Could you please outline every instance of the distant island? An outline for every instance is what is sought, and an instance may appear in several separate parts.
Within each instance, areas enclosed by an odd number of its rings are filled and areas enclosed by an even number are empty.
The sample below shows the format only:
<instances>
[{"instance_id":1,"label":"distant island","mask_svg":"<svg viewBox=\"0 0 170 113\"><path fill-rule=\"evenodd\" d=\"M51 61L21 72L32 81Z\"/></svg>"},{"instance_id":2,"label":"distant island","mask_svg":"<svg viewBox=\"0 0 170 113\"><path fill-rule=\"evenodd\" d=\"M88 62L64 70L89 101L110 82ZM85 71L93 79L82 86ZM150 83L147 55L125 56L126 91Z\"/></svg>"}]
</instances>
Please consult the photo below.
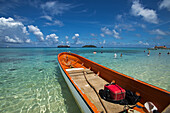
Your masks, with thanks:
<instances>
[{"instance_id":1,"label":"distant island","mask_svg":"<svg viewBox=\"0 0 170 113\"><path fill-rule=\"evenodd\" d=\"M93 45L92 45L85 45L81 47L85 48L88 47L92 48L90 47L95 48L97 47Z\"/></svg>"},{"instance_id":2,"label":"distant island","mask_svg":"<svg viewBox=\"0 0 170 113\"><path fill-rule=\"evenodd\" d=\"M165 46L156 46L152 48L146 48L149 50L153 50L164 49L170 49L170 48L168 48L164 45Z\"/></svg>"},{"instance_id":3,"label":"distant island","mask_svg":"<svg viewBox=\"0 0 170 113\"><path fill-rule=\"evenodd\" d=\"M56 47L60 48L70 48L70 46L68 45L60 45Z\"/></svg>"}]
</instances>

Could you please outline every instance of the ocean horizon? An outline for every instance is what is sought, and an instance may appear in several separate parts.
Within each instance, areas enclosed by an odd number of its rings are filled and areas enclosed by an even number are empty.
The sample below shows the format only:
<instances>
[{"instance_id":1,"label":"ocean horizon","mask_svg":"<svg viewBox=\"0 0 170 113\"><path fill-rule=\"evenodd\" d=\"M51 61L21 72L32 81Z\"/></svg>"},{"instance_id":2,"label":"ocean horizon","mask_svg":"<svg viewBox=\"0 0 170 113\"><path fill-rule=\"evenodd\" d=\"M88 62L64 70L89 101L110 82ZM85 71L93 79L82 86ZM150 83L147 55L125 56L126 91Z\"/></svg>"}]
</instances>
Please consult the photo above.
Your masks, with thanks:
<instances>
[{"instance_id":1,"label":"ocean horizon","mask_svg":"<svg viewBox=\"0 0 170 113\"><path fill-rule=\"evenodd\" d=\"M170 50L150 50L150 54L148 57L148 52L147 48L139 47L109 47L99 48L101 47L93 48L89 48L73 47L67 48L45 47L24 47L20 48L16 47L14 48L10 47L8 48L0 48L0 113L31 113L40 112L49 113L53 112L62 113L77 113L81 112L72 95L60 71L57 60L57 55L62 52L72 52L105 66L109 68L132 77L161 88L170 91L170 70L169 72L170 64L170 55L167 54ZM117 55L116 59L114 56L115 52ZM92 54L95 50L96 54ZM122 57L119 56L122 54Z\"/></svg>"}]
</instances>

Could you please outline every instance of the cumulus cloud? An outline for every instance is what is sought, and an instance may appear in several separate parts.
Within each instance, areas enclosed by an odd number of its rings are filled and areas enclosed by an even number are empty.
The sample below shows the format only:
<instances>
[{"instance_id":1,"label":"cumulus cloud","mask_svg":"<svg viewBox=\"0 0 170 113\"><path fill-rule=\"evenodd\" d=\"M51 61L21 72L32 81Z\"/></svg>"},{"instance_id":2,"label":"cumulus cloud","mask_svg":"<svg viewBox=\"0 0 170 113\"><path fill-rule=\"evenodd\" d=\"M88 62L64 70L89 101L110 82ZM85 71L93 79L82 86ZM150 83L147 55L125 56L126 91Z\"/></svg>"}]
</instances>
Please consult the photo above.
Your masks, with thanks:
<instances>
[{"instance_id":1,"label":"cumulus cloud","mask_svg":"<svg viewBox=\"0 0 170 113\"><path fill-rule=\"evenodd\" d=\"M76 37L79 37L79 34L75 34Z\"/></svg>"},{"instance_id":2,"label":"cumulus cloud","mask_svg":"<svg viewBox=\"0 0 170 113\"><path fill-rule=\"evenodd\" d=\"M147 43L145 43L141 41L139 41L138 44L142 45L149 46L149 43L145 42Z\"/></svg>"},{"instance_id":3,"label":"cumulus cloud","mask_svg":"<svg viewBox=\"0 0 170 113\"><path fill-rule=\"evenodd\" d=\"M110 30L109 28L106 27L101 28L101 31L103 32L102 34L100 34L103 38L104 34L115 37L116 39L120 39L121 37L119 36L119 33L114 29L113 30ZM103 33L105 33L103 34Z\"/></svg>"},{"instance_id":4,"label":"cumulus cloud","mask_svg":"<svg viewBox=\"0 0 170 113\"><path fill-rule=\"evenodd\" d=\"M149 33L154 34L161 35L165 35L167 34L163 31L159 29L154 29L156 30L153 30Z\"/></svg>"},{"instance_id":5,"label":"cumulus cloud","mask_svg":"<svg viewBox=\"0 0 170 113\"><path fill-rule=\"evenodd\" d=\"M31 32L36 36L39 41L44 41L43 34L37 26L29 25L28 27L30 32Z\"/></svg>"},{"instance_id":6,"label":"cumulus cloud","mask_svg":"<svg viewBox=\"0 0 170 113\"><path fill-rule=\"evenodd\" d=\"M7 18L1 17L0 20L0 25L12 28L12 27L16 27L24 25L20 22L16 22L13 18L10 18L10 17L6 19Z\"/></svg>"},{"instance_id":7,"label":"cumulus cloud","mask_svg":"<svg viewBox=\"0 0 170 113\"><path fill-rule=\"evenodd\" d=\"M59 37L55 34L54 33L46 36L46 40L53 44L58 43L58 39Z\"/></svg>"},{"instance_id":8,"label":"cumulus cloud","mask_svg":"<svg viewBox=\"0 0 170 113\"><path fill-rule=\"evenodd\" d=\"M5 41L11 43L21 43L23 41L19 40L19 38L15 39L8 37L10 36L5 36Z\"/></svg>"},{"instance_id":9,"label":"cumulus cloud","mask_svg":"<svg viewBox=\"0 0 170 113\"><path fill-rule=\"evenodd\" d=\"M32 40L28 39L27 38L26 43L31 43L31 41Z\"/></svg>"},{"instance_id":10,"label":"cumulus cloud","mask_svg":"<svg viewBox=\"0 0 170 113\"><path fill-rule=\"evenodd\" d=\"M41 8L47 13L51 15L57 15L62 14L66 11L67 11L73 7L71 4L63 3L62 3L58 1L50 1L46 2L46 3L41 5Z\"/></svg>"},{"instance_id":11,"label":"cumulus cloud","mask_svg":"<svg viewBox=\"0 0 170 113\"><path fill-rule=\"evenodd\" d=\"M66 36L65 37L66 41L66 45L70 45L69 44L68 38L70 37Z\"/></svg>"},{"instance_id":12,"label":"cumulus cloud","mask_svg":"<svg viewBox=\"0 0 170 113\"><path fill-rule=\"evenodd\" d=\"M158 18L156 13L157 12L151 9L148 9L143 7L142 4L140 4L138 0L137 0L135 1L134 1L131 7L131 11L132 15L137 16L142 16L144 20L150 23L152 23L157 24L158 22Z\"/></svg>"},{"instance_id":13,"label":"cumulus cloud","mask_svg":"<svg viewBox=\"0 0 170 113\"><path fill-rule=\"evenodd\" d=\"M159 7L160 9L167 8L168 11L170 11L170 0L164 0L160 3Z\"/></svg>"},{"instance_id":14,"label":"cumulus cloud","mask_svg":"<svg viewBox=\"0 0 170 113\"><path fill-rule=\"evenodd\" d=\"M0 42L3 43L28 43L28 39L27 35L29 34L26 28L22 23L22 22L15 21L14 19L9 17L10 18L6 18L2 17L0 19ZM32 41L29 38L30 42Z\"/></svg>"},{"instance_id":15,"label":"cumulus cloud","mask_svg":"<svg viewBox=\"0 0 170 113\"><path fill-rule=\"evenodd\" d=\"M82 43L79 39L79 34L75 34L72 38L74 40L74 44L82 44Z\"/></svg>"}]
</instances>

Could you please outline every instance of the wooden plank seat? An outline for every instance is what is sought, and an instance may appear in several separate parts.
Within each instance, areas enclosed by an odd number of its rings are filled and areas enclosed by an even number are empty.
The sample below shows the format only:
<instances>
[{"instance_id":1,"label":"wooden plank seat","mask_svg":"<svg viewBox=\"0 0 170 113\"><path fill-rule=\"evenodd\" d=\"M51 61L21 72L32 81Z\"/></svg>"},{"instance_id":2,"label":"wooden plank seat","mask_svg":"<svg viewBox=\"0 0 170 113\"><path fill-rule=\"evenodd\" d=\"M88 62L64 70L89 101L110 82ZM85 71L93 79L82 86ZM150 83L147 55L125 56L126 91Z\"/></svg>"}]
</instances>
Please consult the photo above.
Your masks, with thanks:
<instances>
[{"instance_id":1,"label":"wooden plank seat","mask_svg":"<svg viewBox=\"0 0 170 113\"><path fill-rule=\"evenodd\" d=\"M91 101L98 109L99 111L103 111L104 113L106 112L105 109L106 108L108 113L119 113L117 112L123 111L123 107L125 106L122 105L116 104L106 101L100 97L99 96L99 90L104 89L104 85L109 83L107 82L92 71L89 69L80 69L76 70L72 69L73 70L69 69L71 70L67 71L74 81L81 89L87 96ZM89 83L95 88L98 94L96 94L95 90L89 85ZM104 108L103 105L101 104L104 104ZM102 100L102 103L101 102Z\"/></svg>"}]
</instances>

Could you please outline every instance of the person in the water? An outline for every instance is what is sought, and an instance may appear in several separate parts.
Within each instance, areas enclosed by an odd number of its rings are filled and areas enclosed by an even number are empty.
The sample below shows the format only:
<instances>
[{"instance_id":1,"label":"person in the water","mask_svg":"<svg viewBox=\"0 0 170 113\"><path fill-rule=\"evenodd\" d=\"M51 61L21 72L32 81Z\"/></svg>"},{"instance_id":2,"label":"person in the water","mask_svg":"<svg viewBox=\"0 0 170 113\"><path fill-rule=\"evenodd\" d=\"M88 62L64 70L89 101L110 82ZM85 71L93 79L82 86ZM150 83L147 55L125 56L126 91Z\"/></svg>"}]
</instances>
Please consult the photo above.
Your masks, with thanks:
<instances>
[{"instance_id":1,"label":"person in the water","mask_svg":"<svg viewBox=\"0 0 170 113\"><path fill-rule=\"evenodd\" d=\"M117 56L116 52L114 55L114 58L118 57Z\"/></svg>"}]
</instances>

